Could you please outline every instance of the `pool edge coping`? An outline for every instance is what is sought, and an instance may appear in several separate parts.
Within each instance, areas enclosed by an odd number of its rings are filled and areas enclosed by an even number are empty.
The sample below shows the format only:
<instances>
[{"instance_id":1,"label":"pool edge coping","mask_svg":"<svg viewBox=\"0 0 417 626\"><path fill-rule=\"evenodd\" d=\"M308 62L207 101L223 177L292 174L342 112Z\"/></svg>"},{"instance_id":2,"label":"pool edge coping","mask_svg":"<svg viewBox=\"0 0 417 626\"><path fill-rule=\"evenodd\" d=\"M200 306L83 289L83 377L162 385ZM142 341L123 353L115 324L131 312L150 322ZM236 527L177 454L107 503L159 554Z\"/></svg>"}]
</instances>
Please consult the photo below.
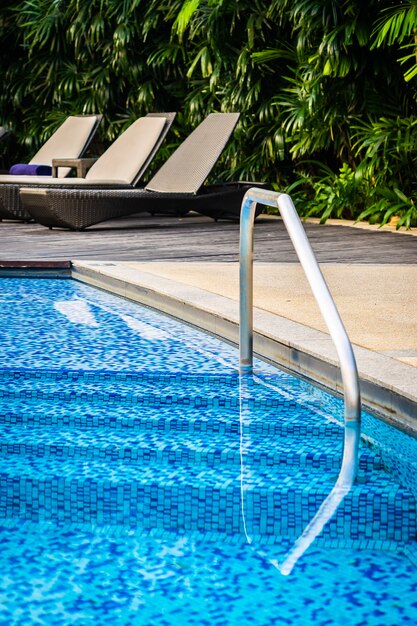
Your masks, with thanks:
<instances>
[{"instance_id":1,"label":"pool edge coping","mask_svg":"<svg viewBox=\"0 0 417 626\"><path fill-rule=\"evenodd\" d=\"M195 287L164 278L150 272L134 270L119 263L107 261L94 261L88 262L73 260L71 273L73 278L160 311L210 333L233 344L238 345L238 301ZM255 307L254 312L254 354L339 394L343 393L339 363L335 348L329 335L301 324ZM384 355L359 346L353 345L358 366L363 404L393 424L417 436L417 396L409 390L411 385L404 383L412 376L417 388L417 368L413 367Z\"/></svg>"}]
</instances>

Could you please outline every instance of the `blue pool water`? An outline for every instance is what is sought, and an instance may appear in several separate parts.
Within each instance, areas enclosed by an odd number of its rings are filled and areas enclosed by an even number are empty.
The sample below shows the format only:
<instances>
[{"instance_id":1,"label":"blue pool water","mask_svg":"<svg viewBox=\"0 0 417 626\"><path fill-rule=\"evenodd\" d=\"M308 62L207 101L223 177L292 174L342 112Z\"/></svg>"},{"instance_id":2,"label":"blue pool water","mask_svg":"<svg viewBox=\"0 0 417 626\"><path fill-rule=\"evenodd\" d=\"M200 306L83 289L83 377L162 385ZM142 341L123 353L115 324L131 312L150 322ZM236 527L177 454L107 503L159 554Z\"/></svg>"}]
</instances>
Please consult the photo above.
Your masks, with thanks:
<instances>
[{"instance_id":1,"label":"blue pool water","mask_svg":"<svg viewBox=\"0 0 417 626\"><path fill-rule=\"evenodd\" d=\"M75 281L4 278L0 280L0 545L0 624L31 625L110 624L152 626L187 624L214 626L320 625L393 626L417 623L416 483L417 448L415 440L365 413L358 483L288 576L282 576L275 565L284 558L334 484L338 472L343 438L343 401L261 361L255 361L256 376L239 382L237 349L178 322Z\"/></svg>"}]
</instances>

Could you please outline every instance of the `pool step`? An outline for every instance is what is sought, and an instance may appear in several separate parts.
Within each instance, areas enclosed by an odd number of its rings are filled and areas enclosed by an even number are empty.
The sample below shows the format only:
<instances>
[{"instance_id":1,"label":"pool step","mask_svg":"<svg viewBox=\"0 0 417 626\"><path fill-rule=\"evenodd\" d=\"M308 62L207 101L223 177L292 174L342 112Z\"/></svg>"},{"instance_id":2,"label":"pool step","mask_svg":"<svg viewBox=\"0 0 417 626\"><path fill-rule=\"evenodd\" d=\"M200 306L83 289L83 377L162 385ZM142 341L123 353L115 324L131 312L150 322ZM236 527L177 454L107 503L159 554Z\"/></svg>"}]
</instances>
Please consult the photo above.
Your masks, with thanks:
<instances>
[{"instance_id":1,"label":"pool step","mask_svg":"<svg viewBox=\"0 0 417 626\"><path fill-rule=\"evenodd\" d=\"M254 406L244 410L242 417L239 407L218 407L176 405L140 404L127 406L115 403L105 408L100 404L54 402L37 399L19 399L0 398L0 423L12 425L54 427L89 429L99 427L117 430L176 431L199 433L217 433L232 434L239 431L241 419L243 420L245 432L267 436L278 436L295 435L308 438L331 437L342 440L343 436L343 425L334 420L331 414L322 414L299 407L264 407Z\"/></svg>"},{"instance_id":2,"label":"pool step","mask_svg":"<svg viewBox=\"0 0 417 626\"><path fill-rule=\"evenodd\" d=\"M260 468L244 467L242 474L239 468L224 466L220 469L186 464L180 467L172 467L166 464L152 465L132 465L118 461L108 465L97 460L26 458L8 457L6 472L4 464L0 473L0 517L15 517L23 520L42 521L48 520L67 523L119 524L129 528L137 527L241 533L243 529L242 510L242 491L247 530L252 534L267 537L297 537L315 514L334 484L335 475L306 468ZM324 528L322 536L380 540L407 541L416 536L415 498L399 486L383 472L371 472L366 474L344 499L336 515Z\"/></svg>"},{"instance_id":3,"label":"pool step","mask_svg":"<svg viewBox=\"0 0 417 626\"><path fill-rule=\"evenodd\" d=\"M151 390L159 389L161 393L183 391L184 388L198 390L203 393L212 392L220 388L227 389L229 395L234 393L238 395L242 389L254 395L252 390L256 389L256 395L269 395L274 390L283 397L290 395L300 399L300 392L305 388L305 383L290 375L279 371L275 374L266 374L240 377L237 373L228 372L215 374L209 373L196 374L191 372L153 371L142 371L138 372L95 370L63 370L12 368L0 368L0 387L5 386L9 387L16 383L22 388L33 389L34 385L38 389L40 385L47 386L52 389L64 390L69 388L83 390L106 390L112 392L125 392L134 389ZM308 388L308 401L314 403L314 388Z\"/></svg>"},{"instance_id":4,"label":"pool step","mask_svg":"<svg viewBox=\"0 0 417 626\"><path fill-rule=\"evenodd\" d=\"M295 538L303 531L335 484L341 462L343 439L343 414L339 400L322 401L321 394L302 395L299 382L283 374L280 388L276 389L277 377L245 378L240 387L238 375L199 375L179 373L56 372L52 371L0 370L0 517L75 523L119 524L128 527L156 528L243 533L242 498L248 532L278 541L280 536ZM329 537L407 541L417 535L415 496L386 473L378 449L361 444L359 481L345 498L334 518L325 527L322 534Z\"/></svg>"},{"instance_id":5,"label":"pool step","mask_svg":"<svg viewBox=\"0 0 417 626\"><path fill-rule=\"evenodd\" d=\"M15 455L41 457L57 457L61 459L96 459L106 461L123 460L127 463L168 463L172 465L178 465L186 463L197 463L211 466L232 465L240 465L241 461L250 466L291 466L320 468L326 471L339 471L342 452L342 440L337 441L322 439L312 441L309 445L295 437L276 437L272 440L268 437L255 436L244 432L242 436L238 433L228 437L218 433L211 433L209 439L204 433L198 436L194 433L188 434L180 431L151 432L119 431L106 428L98 428L92 431L74 428L68 430L54 427L47 430L41 427L25 427L20 429L0 423L0 457ZM382 458L370 449L364 449L360 456L360 468L367 471L374 469L382 469Z\"/></svg>"},{"instance_id":6,"label":"pool step","mask_svg":"<svg viewBox=\"0 0 417 626\"><path fill-rule=\"evenodd\" d=\"M240 385L238 375L200 375L150 372L120 374L116 372L67 372L20 370L0 370L0 398L10 401L14 400L71 402L112 405L116 404L160 406L175 404L187 406L218 407L237 407L241 404L253 408L260 407L293 408L304 406L299 395L295 395L298 386L293 383L281 384L279 378L267 377L259 378L244 377ZM309 405L311 409L320 403L310 396Z\"/></svg>"},{"instance_id":7,"label":"pool step","mask_svg":"<svg viewBox=\"0 0 417 626\"><path fill-rule=\"evenodd\" d=\"M78 390L71 388L61 390L41 387L35 390L22 388L18 385L9 385L7 390L0 390L1 398L6 401L23 400L36 402L41 401L66 403L86 403L90 405L110 406L122 404L128 407L137 405L146 406L186 406L208 408L237 408L241 406L248 408L296 408L296 400L277 397L258 397L240 400L237 394L233 395L227 390L212 390L211 394L195 393L182 389L176 393L172 392L168 394L157 390L153 391L129 390L123 393L123 390L115 391L92 389Z\"/></svg>"}]
</instances>

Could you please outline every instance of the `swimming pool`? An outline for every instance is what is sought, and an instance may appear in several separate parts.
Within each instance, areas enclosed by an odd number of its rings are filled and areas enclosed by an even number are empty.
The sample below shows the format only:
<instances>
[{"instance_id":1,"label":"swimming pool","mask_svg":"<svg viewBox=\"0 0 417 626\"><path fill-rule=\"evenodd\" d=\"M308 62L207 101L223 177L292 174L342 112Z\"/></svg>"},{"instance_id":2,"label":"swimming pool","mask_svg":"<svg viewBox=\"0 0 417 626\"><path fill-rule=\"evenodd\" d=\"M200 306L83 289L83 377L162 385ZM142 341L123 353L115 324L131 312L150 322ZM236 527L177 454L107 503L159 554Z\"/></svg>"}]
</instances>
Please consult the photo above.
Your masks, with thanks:
<instances>
[{"instance_id":1,"label":"swimming pool","mask_svg":"<svg viewBox=\"0 0 417 626\"><path fill-rule=\"evenodd\" d=\"M7 624L130 624L162 626L181 623L216 625L323 624L385 625L416 624L417 602L415 472L417 453L415 440L366 414L358 485L288 577L283 577L272 563L283 557L315 512L337 477L342 443L343 402L261 361L256 361L256 377L245 380L244 394L237 373L237 349L169 318L74 281L0 278L2 338L0 349L0 525L0 619Z\"/></svg>"}]
</instances>

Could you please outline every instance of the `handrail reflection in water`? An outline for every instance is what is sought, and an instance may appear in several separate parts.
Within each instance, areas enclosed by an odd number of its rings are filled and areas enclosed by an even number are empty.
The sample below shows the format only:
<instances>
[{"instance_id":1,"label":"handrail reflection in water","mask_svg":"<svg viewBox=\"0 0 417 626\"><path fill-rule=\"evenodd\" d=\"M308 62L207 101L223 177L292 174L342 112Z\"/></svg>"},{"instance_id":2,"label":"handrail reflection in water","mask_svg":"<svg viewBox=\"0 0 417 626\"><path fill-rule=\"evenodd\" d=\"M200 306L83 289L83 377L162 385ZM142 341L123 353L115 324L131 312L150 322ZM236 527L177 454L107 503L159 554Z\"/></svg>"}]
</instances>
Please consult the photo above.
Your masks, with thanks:
<instances>
[{"instance_id":1,"label":"handrail reflection in water","mask_svg":"<svg viewBox=\"0 0 417 626\"><path fill-rule=\"evenodd\" d=\"M329 494L322 503L317 512L301 534L290 548L281 561L271 558L263 552L257 550L253 543L246 517L245 504L245 454L251 444L244 444L244 433L250 430L245 428L250 420L251 410L248 404L243 401L251 397L247 385L248 379L270 388L275 388L271 383L267 384L261 379L251 374L240 374L239 379L239 398L240 412L239 416L240 458L240 480L241 506L243 529L247 541L261 556L266 557L271 564L284 576L289 575L296 564L333 516L345 497L350 491L352 486L339 477Z\"/></svg>"}]
</instances>

